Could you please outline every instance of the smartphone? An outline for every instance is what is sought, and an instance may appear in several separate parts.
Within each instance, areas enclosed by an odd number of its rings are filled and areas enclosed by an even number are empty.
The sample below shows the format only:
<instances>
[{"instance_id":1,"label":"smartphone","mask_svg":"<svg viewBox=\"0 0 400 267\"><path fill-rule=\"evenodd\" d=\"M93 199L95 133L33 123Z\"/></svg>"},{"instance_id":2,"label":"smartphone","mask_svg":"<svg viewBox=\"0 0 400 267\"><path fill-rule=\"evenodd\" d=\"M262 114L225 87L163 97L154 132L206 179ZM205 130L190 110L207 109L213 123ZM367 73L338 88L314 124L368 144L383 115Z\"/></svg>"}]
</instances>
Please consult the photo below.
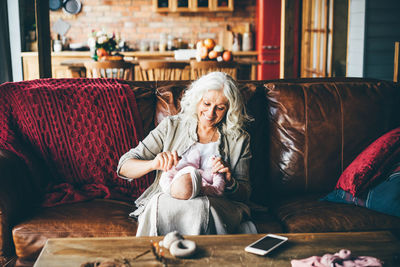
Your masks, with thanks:
<instances>
[{"instance_id":1,"label":"smartphone","mask_svg":"<svg viewBox=\"0 0 400 267\"><path fill-rule=\"evenodd\" d=\"M256 254L264 256L265 255L274 249L286 242L288 239L287 237L275 235L273 234L267 234L267 235L254 242L246 247L245 246L245 251Z\"/></svg>"}]
</instances>

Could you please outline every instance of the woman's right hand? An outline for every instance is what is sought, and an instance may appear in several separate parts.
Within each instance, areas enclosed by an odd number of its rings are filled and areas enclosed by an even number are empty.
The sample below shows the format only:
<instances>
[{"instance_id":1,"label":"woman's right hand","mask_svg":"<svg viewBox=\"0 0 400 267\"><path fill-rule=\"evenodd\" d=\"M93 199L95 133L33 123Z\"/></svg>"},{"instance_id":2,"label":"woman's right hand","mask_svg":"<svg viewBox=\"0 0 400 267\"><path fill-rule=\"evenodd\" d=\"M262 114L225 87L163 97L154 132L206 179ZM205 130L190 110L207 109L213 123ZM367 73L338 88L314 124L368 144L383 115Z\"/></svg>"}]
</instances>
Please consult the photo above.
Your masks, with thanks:
<instances>
[{"instance_id":1,"label":"woman's right hand","mask_svg":"<svg viewBox=\"0 0 400 267\"><path fill-rule=\"evenodd\" d=\"M169 152L171 151L165 151L167 152L162 152L158 154L157 155L153 160L153 169L156 170L169 171L172 167L176 166L180 159L178 156L177 152L175 151Z\"/></svg>"}]
</instances>

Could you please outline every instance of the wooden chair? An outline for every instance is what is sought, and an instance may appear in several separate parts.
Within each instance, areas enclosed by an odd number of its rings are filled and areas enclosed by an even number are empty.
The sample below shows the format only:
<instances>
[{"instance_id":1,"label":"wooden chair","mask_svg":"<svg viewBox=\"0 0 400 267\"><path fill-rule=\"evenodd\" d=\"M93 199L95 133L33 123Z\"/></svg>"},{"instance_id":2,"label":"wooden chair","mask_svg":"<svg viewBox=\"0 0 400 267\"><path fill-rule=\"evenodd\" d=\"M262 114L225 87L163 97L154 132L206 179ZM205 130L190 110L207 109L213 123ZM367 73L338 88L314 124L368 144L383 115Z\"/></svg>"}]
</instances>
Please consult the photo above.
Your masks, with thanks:
<instances>
[{"instance_id":1,"label":"wooden chair","mask_svg":"<svg viewBox=\"0 0 400 267\"><path fill-rule=\"evenodd\" d=\"M227 62L223 61L222 62L214 61L198 61L192 60L190 63L191 69L190 74L191 72L191 79L193 80L197 79L207 73L215 71L219 71L227 73L235 79L237 78L238 64L235 62L231 61Z\"/></svg>"},{"instance_id":2,"label":"wooden chair","mask_svg":"<svg viewBox=\"0 0 400 267\"><path fill-rule=\"evenodd\" d=\"M133 80L133 66L131 63L121 60L113 60L115 61L109 60L111 61L102 61L98 62L94 61L88 62L83 62L86 69L86 77L91 78L114 78L128 80Z\"/></svg>"},{"instance_id":3,"label":"wooden chair","mask_svg":"<svg viewBox=\"0 0 400 267\"><path fill-rule=\"evenodd\" d=\"M139 60L139 66L136 66L135 71L135 80L146 81L174 80L189 80L189 68L187 62L178 62L162 60Z\"/></svg>"}]
</instances>

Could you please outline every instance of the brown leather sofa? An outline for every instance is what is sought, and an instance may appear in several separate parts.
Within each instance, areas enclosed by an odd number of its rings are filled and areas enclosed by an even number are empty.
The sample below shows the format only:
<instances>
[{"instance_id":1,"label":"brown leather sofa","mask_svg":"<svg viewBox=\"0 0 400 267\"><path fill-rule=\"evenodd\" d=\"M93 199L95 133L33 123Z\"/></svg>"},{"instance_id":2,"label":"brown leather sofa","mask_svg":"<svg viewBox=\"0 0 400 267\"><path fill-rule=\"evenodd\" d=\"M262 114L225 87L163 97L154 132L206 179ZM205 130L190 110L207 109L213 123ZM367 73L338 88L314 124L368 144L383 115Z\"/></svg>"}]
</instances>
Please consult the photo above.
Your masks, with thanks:
<instances>
[{"instance_id":1,"label":"brown leather sofa","mask_svg":"<svg viewBox=\"0 0 400 267\"><path fill-rule=\"evenodd\" d=\"M251 178L253 189L252 201L267 208L253 204L253 218L260 233L275 232L329 232L333 231L400 230L400 218L387 215L357 206L318 201L333 189L341 173L365 147L385 132L400 125L400 88L391 82L363 79L342 78L338 79L310 79L263 81L241 81L240 86L246 101L249 112L255 119L248 127L252 140L253 159L251 169ZM17 258L17 265L32 265L47 239L57 237L87 237L134 236L137 224L128 215L133 209L133 203L102 199L41 209L36 206L37 192L32 192L30 177L17 157L7 151L0 151L0 266L13 258ZM179 97L190 82L127 82L135 92L146 135L164 116L176 113L179 108Z\"/></svg>"}]
</instances>

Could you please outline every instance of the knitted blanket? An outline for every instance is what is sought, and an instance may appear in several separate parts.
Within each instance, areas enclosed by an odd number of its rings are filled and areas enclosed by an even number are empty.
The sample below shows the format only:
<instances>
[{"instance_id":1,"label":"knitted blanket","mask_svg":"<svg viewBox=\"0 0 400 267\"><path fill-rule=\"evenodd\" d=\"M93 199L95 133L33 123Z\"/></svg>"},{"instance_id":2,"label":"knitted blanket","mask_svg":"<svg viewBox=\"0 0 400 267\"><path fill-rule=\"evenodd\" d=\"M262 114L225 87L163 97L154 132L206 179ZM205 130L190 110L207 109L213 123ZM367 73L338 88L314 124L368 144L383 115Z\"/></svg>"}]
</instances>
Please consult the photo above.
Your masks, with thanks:
<instances>
[{"instance_id":1,"label":"knitted blanket","mask_svg":"<svg viewBox=\"0 0 400 267\"><path fill-rule=\"evenodd\" d=\"M60 204L77 202L97 198L135 200L151 183L153 179L148 175L130 182L119 178L116 173L119 157L131 148L136 146L143 136L143 131L134 93L128 86L113 79L41 79L36 80L13 83L5 83L0 86L0 149L6 149L16 154L25 161L37 186L36 190L44 191L43 206L52 206Z\"/></svg>"}]
</instances>

